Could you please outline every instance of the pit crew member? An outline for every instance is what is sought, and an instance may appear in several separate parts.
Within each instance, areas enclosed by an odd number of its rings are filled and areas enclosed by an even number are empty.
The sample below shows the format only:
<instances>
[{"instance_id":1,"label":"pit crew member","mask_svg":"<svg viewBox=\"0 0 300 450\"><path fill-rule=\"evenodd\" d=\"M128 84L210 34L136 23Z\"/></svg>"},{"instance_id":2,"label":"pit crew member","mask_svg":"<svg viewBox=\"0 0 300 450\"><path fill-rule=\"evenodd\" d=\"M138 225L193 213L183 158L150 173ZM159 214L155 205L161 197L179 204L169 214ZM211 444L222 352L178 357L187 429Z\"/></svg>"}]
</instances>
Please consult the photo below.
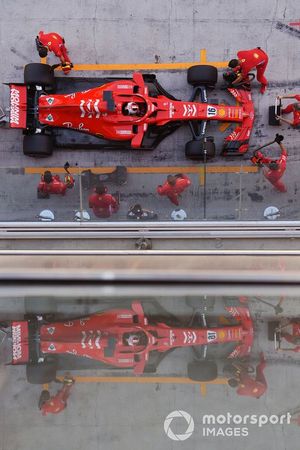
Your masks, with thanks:
<instances>
[{"instance_id":1,"label":"pit crew member","mask_svg":"<svg viewBox=\"0 0 300 450\"><path fill-rule=\"evenodd\" d=\"M266 366L265 358L263 352L260 355L260 361L256 368L256 373L255 378L251 377L247 369L247 366L243 365L237 366L237 370L234 377L228 380L228 385L233 388L237 388L237 394L243 396L248 396L259 399L266 392L267 388L267 383L264 374L264 370Z\"/></svg>"},{"instance_id":2,"label":"pit crew member","mask_svg":"<svg viewBox=\"0 0 300 450\"><path fill-rule=\"evenodd\" d=\"M127 214L127 218L130 220L139 220L141 221L146 220L157 220L158 216L154 211L143 209L141 205L140 204L136 204L130 208Z\"/></svg>"},{"instance_id":3,"label":"pit crew member","mask_svg":"<svg viewBox=\"0 0 300 450\"><path fill-rule=\"evenodd\" d=\"M52 175L51 171L47 170L42 176L37 188L38 198L49 198L49 194L56 194L65 195L67 188L73 188L74 184L74 178L70 174L66 175L64 181L60 179L59 175Z\"/></svg>"},{"instance_id":4,"label":"pit crew member","mask_svg":"<svg viewBox=\"0 0 300 450\"><path fill-rule=\"evenodd\" d=\"M276 118L294 127L295 128L300 128L300 95L292 95L288 96L278 97L279 99L284 98L293 98L297 100L297 102L294 102L288 105L283 109L281 111L281 115L277 115ZM293 120L285 119L287 118L282 117L282 114L291 114L289 113L293 113Z\"/></svg>"},{"instance_id":5,"label":"pit crew member","mask_svg":"<svg viewBox=\"0 0 300 450\"><path fill-rule=\"evenodd\" d=\"M232 70L238 74L237 78L231 83L234 85L242 82L249 83L250 81L248 77L249 72L255 68L256 68L257 72L257 79L261 84L260 92L263 94L265 92L268 82L264 75L268 62L268 55L259 47L253 49L247 50L240 50L237 54L238 59L234 59L230 60L228 65Z\"/></svg>"},{"instance_id":6,"label":"pit crew member","mask_svg":"<svg viewBox=\"0 0 300 450\"><path fill-rule=\"evenodd\" d=\"M177 206L179 205L179 201L180 195L187 187L191 185L191 181L187 175L179 173L175 175L168 175L167 179L164 184L157 187L157 193L162 196L167 196L171 202Z\"/></svg>"},{"instance_id":7,"label":"pit crew member","mask_svg":"<svg viewBox=\"0 0 300 450\"><path fill-rule=\"evenodd\" d=\"M281 150L281 154L279 158L275 160L271 158L267 157L261 152L259 150L254 152L254 156L251 158L251 162L256 165L261 166L265 165L268 167L263 170L264 175L271 184L280 192L287 192L286 186L280 180L284 173L286 169L287 157L288 155L286 150L282 143L283 136L277 134L275 140L279 145Z\"/></svg>"},{"instance_id":8,"label":"pit crew member","mask_svg":"<svg viewBox=\"0 0 300 450\"><path fill-rule=\"evenodd\" d=\"M48 51L53 52L55 56L59 58L61 62L61 66L64 74L68 74L74 66L71 61L66 47L64 38L57 33L53 32L49 33L45 33L41 30L36 38L36 45L40 58L47 57Z\"/></svg>"},{"instance_id":9,"label":"pit crew member","mask_svg":"<svg viewBox=\"0 0 300 450\"><path fill-rule=\"evenodd\" d=\"M294 345L295 347L288 349L283 350L285 351L289 351L296 352L296 353L300 352L300 322L291 322L290 327L289 325L290 330L282 332L281 333L281 337L284 339L289 343Z\"/></svg>"},{"instance_id":10,"label":"pit crew member","mask_svg":"<svg viewBox=\"0 0 300 450\"><path fill-rule=\"evenodd\" d=\"M48 414L57 414L64 410L67 406L67 399L69 398L71 389L75 381L70 375L66 375L62 382L63 386L54 396L50 396L49 390L43 390L40 397L39 402L39 408L44 416Z\"/></svg>"},{"instance_id":11,"label":"pit crew member","mask_svg":"<svg viewBox=\"0 0 300 450\"><path fill-rule=\"evenodd\" d=\"M99 183L95 188L93 193L89 197L89 207L93 209L94 214L98 217L103 218L109 218L112 214L117 212L119 208L119 204L115 197L108 193L107 188L103 183Z\"/></svg>"}]
</instances>

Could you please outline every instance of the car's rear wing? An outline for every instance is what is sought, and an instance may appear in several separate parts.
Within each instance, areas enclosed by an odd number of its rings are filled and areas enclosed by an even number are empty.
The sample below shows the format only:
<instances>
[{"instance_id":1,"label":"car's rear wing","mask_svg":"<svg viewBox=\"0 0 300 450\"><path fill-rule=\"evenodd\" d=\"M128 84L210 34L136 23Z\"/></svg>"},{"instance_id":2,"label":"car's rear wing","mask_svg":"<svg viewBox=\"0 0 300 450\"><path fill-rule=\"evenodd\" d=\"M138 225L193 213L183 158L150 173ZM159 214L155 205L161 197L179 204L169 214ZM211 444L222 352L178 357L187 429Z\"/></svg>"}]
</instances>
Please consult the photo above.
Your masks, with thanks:
<instances>
[{"instance_id":1,"label":"car's rear wing","mask_svg":"<svg viewBox=\"0 0 300 450\"><path fill-rule=\"evenodd\" d=\"M27 89L25 85L21 84L9 84L10 92L10 118L9 122L11 128L18 128L22 129L26 128L27 116Z\"/></svg>"},{"instance_id":2,"label":"car's rear wing","mask_svg":"<svg viewBox=\"0 0 300 450\"><path fill-rule=\"evenodd\" d=\"M11 327L12 333L12 365L22 364L26 364L29 360L29 329L27 321L17 321L12 323Z\"/></svg>"}]
</instances>

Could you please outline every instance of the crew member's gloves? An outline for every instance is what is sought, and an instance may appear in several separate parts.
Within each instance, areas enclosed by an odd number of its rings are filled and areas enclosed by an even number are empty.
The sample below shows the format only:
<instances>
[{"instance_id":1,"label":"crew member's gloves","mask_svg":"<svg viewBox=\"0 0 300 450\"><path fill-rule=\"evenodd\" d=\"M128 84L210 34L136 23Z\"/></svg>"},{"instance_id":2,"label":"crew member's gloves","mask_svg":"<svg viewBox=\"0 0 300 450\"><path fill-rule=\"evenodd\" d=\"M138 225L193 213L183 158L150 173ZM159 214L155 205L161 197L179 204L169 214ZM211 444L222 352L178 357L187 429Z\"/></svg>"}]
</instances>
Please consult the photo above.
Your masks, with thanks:
<instances>
[{"instance_id":1,"label":"crew member's gloves","mask_svg":"<svg viewBox=\"0 0 300 450\"><path fill-rule=\"evenodd\" d=\"M284 140L284 136L279 134L276 134L275 141L276 142L279 144Z\"/></svg>"},{"instance_id":2,"label":"crew member's gloves","mask_svg":"<svg viewBox=\"0 0 300 450\"><path fill-rule=\"evenodd\" d=\"M71 385L75 383L74 377L73 379L71 376L67 375L65 377L64 375L63 384L67 385Z\"/></svg>"},{"instance_id":3,"label":"crew member's gloves","mask_svg":"<svg viewBox=\"0 0 300 450\"><path fill-rule=\"evenodd\" d=\"M256 152L254 154L250 160L253 164L259 166L257 167L262 167L263 165L261 158L258 156Z\"/></svg>"}]
</instances>

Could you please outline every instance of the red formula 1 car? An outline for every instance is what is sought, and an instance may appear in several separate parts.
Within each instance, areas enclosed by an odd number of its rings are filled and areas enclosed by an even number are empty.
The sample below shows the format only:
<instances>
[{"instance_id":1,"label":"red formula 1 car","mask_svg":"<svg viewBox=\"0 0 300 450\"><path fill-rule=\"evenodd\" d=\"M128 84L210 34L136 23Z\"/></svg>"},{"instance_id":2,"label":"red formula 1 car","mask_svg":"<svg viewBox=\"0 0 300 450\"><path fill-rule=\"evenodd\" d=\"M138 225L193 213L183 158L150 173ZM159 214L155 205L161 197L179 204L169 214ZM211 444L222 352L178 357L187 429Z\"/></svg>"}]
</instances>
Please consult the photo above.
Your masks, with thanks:
<instances>
[{"instance_id":1,"label":"red formula 1 car","mask_svg":"<svg viewBox=\"0 0 300 450\"><path fill-rule=\"evenodd\" d=\"M57 361L58 357L66 357L72 355L73 359L85 359L97 361L114 368L124 369L133 369L134 374L140 375L146 372L155 372L156 368L163 356L175 349L184 347L203 348L231 343L233 347L228 358L242 358L250 353L253 340L253 326L251 317L247 306L227 307L228 319L226 325L204 326L195 326L194 320L188 326L178 325L172 326L172 318L167 318L163 323L161 318L146 317L141 303L135 300L129 309L118 308L90 315L82 318L60 321L47 321L41 316L34 316L22 321L14 321L1 327L5 343L1 345L2 351L12 355L10 363L14 365L27 364L27 378L30 383L43 383L52 381L55 377L58 366ZM217 377L217 367L215 361L199 358L188 365L188 373L191 378L198 381L208 381Z\"/></svg>"},{"instance_id":2,"label":"red formula 1 car","mask_svg":"<svg viewBox=\"0 0 300 450\"><path fill-rule=\"evenodd\" d=\"M185 123L189 124L193 139L186 144L186 157L197 160L208 159L215 156L215 145L212 137L206 138L205 132L208 121L218 121L233 122L237 124L236 128L224 139L223 155L243 155L248 149L250 136L254 119L254 109L250 92L240 88L227 88L238 104L234 106L210 104L207 98L207 88L213 88L217 82L217 69L212 66L193 66L188 70L187 79L193 87L193 92L189 101L180 101L163 89L156 79L155 75L145 75L134 73L132 79L74 79L55 78L51 66L34 63L25 67L24 84L10 84L10 127L23 129L25 135L23 149L25 154L31 156L50 156L54 146L68 147L152 149L164 138ZM84 133L94 139L84 140L78 135ZM73 129L71 138L65 134Z\"/></svg>"}]
</instances>

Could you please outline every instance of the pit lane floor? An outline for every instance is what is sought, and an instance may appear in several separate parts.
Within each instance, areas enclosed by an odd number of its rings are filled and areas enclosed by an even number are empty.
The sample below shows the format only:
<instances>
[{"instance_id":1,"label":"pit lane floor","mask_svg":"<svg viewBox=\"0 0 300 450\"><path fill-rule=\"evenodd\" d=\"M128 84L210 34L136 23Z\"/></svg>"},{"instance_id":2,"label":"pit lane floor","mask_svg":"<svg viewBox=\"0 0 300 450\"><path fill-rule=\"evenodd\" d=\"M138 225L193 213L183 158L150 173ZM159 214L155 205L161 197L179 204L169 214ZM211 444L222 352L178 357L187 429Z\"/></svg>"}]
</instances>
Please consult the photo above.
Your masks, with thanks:
<instances>
[{"instance_id":1,"label":"pit lane floor","mask_svg":"<svg viewBox=\"0 0 300 450\"><path fill-rule=\"evenodd\" d=\"M76 0L63 6L54 0L52 11L46 14L37 1L31 0L25 4L19 0L12 5L1 0L2 11L1 26L1 53L7 55L7 63L0 68L1 81L22 81L24 64L39 60L35 51L33 39L39 29L54 29L63 34L75 65L74 76L130 75L133 70L155 71L161 84L178 98L189 98L191 88L186 84L186 68L193 63L215 64L221 71L239 48L249 48L260 45L268 52L270 59L266 74L271 84L264 97L258 93L258 85L254 82L253 91L256 119L251 139L251 150L241 159L223 158L219 155L222 139L230 131L220 124L211 124L209 133L215 135L218 155L209 165L207 179L207 211L203 211L203 187L199 187L196 174L192 174L193 187L183 195L182 205L191 220L211 219L215 220L262 219L265 207L272 205L279 207L282 219L296 219L299 215L298 195L299 131L287 126L276 128L268 126L268 109L277 94L296 92L299 85L299 60L296 56L299 50L299 31L296 0L273 4L271 0L250 8L245 1L242 8L224 11L217 0L208 4L189 0L183 6L180 1L165 2L164 7L156 0L149 5L132 0L121 6L119 2L93 1L84 7ZM7 174L0 183L2 203L1 220L30 220L35 217L38 204L34 188L38 181L38 174L32 174L32 168L50 167L62 167L66 160L83 168L122 165L129 169L146 167L150 172L141 175L131 174L127 185L121 192L121 209L115 219L123 220L128 206L139 201L143 207L154 209L162 220L168 218L173 208L166 199L154 196L155 188L175 166L179 169L188 166L199 171L203 183L203 164L188 161L184 155L184 144L190 137L187 129L182 129L170 136L154 151L56 151L52 157L41 161L22 156L22 136L18 131L1 129L0 149L2 157L0 164ZM277 131L283 132L289 155L287 170L283 180L289 189L286 194L277 193L249 161L252 149L272 140ZM74 213L69 210L69 200L55 202L56 220L64 220ZM220 71L219 88L208 95L211 101L229 101L229 96L219 89L222 77ZM8 105L8 88L4 86L0 92L0 103ZM12 175L16 169L24 170L29 176L18 181ZM167 172L158 174L154 171L162 166ZM279 152L274 147L269 152L275 156ZM22 32L19 23L25 24L26 33ZM51 55L48 62L55 62ZM229 170L233 165L237 172ZM33 17L28 11L34 10Z\"/></svg>"}]
</instances>

